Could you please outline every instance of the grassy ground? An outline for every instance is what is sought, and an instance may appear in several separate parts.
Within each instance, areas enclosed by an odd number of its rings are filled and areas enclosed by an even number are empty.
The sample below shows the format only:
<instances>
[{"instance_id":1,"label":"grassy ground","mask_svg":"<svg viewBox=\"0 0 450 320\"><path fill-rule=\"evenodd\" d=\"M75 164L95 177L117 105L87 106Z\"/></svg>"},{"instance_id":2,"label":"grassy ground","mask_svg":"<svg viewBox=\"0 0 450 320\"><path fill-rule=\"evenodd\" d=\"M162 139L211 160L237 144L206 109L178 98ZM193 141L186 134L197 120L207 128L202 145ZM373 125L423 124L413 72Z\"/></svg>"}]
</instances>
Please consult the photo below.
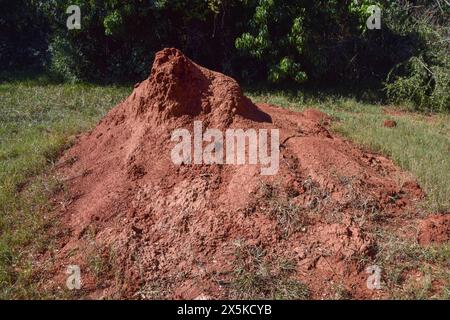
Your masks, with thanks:
<instances>
[{"instance_id":1,"label":"grassy ground","mask_svg":"<svg viewBox=\"0 0 450 320\"><path fill-rule=\"evenodd\" d=\"M57 178L52 176L52 166L63 149L69 146L75 134L87 130L110 108L131 92L131 86L99 86L80 84L54 84L42 79L0 83L0 298L35 298L46 297L33 288L36 282L32 254L49 243L44 231L49 221L46 215L49 208L49 197L63 186ZM450 115L436 115L431 117L415 114L392 116L384 114L381 106L361 103L351 98L330 97L317 99L283 93L260 93L252 91L249 96L256 101L272 103L299 110L313 106L327 112L340 121L336 122L335 130L362 144L391 156L398 164L415 175L428 193L426 204L428 211L450 211L450 163L448 159L450 148ZM399 125L393 129L384 128L382 124L385 119L395 119Z\"/></svg>"},{"instance_id":2,"label":"grassy ground","mask_svg":"<svg viewBox=\"0 0 450 320\"><path fill-rule=\"evenodd\" d=\"M75 85L52 84L43 79L39 80L12 82L0 84L0 298L20 298L39 297L40 293L33 291L33 266L30 261L30 253L46 243L47 239L41 231L49 222L44 215L49 205L48 199L55 190L61 187L61 183L51 175L51 167L63 148L70 145L73 135L88 129L112 106L132 91L127 87L105 87L79 84Z\"/></svg>"}]
</instances>

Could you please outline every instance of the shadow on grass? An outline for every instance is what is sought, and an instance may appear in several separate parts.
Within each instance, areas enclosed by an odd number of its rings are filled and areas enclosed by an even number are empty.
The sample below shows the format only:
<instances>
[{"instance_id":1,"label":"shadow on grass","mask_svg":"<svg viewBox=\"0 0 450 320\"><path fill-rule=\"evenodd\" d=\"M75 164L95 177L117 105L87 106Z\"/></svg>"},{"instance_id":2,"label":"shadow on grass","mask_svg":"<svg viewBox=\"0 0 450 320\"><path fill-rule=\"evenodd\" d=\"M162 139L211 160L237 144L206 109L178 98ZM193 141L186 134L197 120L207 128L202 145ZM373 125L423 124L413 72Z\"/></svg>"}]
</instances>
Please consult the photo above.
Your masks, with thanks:
<instances>
[{"instance_id":1,"label":"shadow on grass","mask_svg":"<svg viewBox=\"0 0 450 320\"><path fill-rule=\"evenodd\" d=\"M387 104L387 98L380 82L375 82L356 83L345 83L341 84L335 83L323 84L315 83L311 83L300 85L296 84L280 86L269 84L264 84L244 85L243 90L249 94L256 96L277 94L283 96L293 102L302 102L309 101L317 103L325 103L331 100L346 99L352 99L360 103L369 104Z\"/></svg>"},{"instance_id":2,"label":"shadow on grass","mask_svg":"<svg viewBox=\"0 0 450 320\"><path fill-rule=\"evenodd\" d=\"M19 83L26 86L48 86L70 84L82 84L82 85L99 87L115 85L116 86L128 86L132 88L135 82L131 81L71 81L67 81L60 77L56 75L41 69L35 70L17 70L13 72L11 71L0 71L0 85L5 83L13 85Z\"/></svg>"}]
</instances>

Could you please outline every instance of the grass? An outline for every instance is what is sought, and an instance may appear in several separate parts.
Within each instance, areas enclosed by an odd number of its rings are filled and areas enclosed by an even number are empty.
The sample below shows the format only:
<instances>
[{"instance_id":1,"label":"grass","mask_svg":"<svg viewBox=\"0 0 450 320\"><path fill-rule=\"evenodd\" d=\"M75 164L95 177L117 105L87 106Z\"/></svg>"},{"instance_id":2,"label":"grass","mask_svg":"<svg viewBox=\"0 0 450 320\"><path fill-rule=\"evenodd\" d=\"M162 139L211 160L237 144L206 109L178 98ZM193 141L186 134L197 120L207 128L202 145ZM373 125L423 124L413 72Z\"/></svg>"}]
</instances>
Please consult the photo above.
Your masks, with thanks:
<instances>
[{"instance_id":1,"label":"grass","mask_svg":"<svg viewBox=\"0 0 450 320\"><path fill-rule=\"evenodd\" d=\"M450 271L449 267L450 259L450 243L445 243L439 246L432 246L422 247L411 239L395 236L392 231L380 229L376 233L379 248L374 263L382 268L383 276L383 286L388 289L390 297L397 299L439 299L448 300L450 289ZM408 273L414 271L415 276L411 277L405 277ZM434 290L435 286L440 286L441 290Z\"/></svg>"},{"instance_id":2,"label":"grass","mask_svg":"<svg viewBox=\"0 0 450 320\"><path fill-rule=\"evenodd\" d=\"M277 224L280 234L285 238L305 227L307 220L305 213L302 208L292 202L288 195L283 195L279 185L277 184L273 184L261 183L260 188L262 195L261 199L256 200L261 205L266 202L264 210L271 218L277 221Z\"/></svg>"},{"instance_id":3,"label":"grass","mask_svg":"<svg viewBox=\"0 0 450 320\"><path fill-rule=\"evenodd\" d=\"M64 84L52 83L42 78L0 83L0 299L23 298L45 298L45 294L36 290L36 282L32 254L37 251L44 250L51 245L45 231L52 222L48 214L51 205L49 200L55 192L65 187L51 169L60 153L72 143L74 135L89 129L113 106L131 92L131 86L104 86L84 84ZM425 115L413 114L394 116L384 114L381 105L358 102L351 98L327 96L316 98L279 92L263 93L254 91L247 94L255 101L273 103L297 110L312 106L327 112L338 120L334 126L334 130L370 148L392 157L396 163L416 176L427 193L427 211L449 211L450 177L449 147L450 115L436 115L431 119ZM307 288L286 276L287 272L281 272L283 277L268 275L262 268L264 263L258 265L256 273L247 269L236 269L236 290L241 293L248 289L258 296L281 298L306 298ZM282 226L292 224L292 214L297 208L280 206L276 212ZM385 119L395 119L399 125L393 129L385 128L381 125ZM92 269L104 270L103 261L93 258ZM259 286L267 280L281 289L275 290Z\"/></svg>"},{"instance_id":4,"label":"grass","mask_svg":"<svg viewBox=\"0 0 450 320\"><path fill-rule=\"evenodd\" d=\"M288 300L303 300L308 298L310 294L308 287L301 282L291 277L291 273L295 270L295 262L290 260L272 261L265 256L265 252L261 247L245 244L243 241L239 240L234 243L235 247L234 276L232 283L233 296L238 299L265 299Z\"/></svg>"},{"instance_id":5,"label":"grass","mask_svg":"<svg viewBox=\"0 0 450 320\"><path fill-rule=\"evenodd\" d=\"M56 84L41 79L8 82L0 84L0 298L24 298L41 297L42 294L35 291L32 285L34 281L29 256L32 251L47 246L45 235L41 231L49 221L45 214L49 207L48 199L57 189L62 187L58 178L51 175L51 168L61 151L72 143L74 135L88 129L113 106L130 92L130 88L111 86L106 87L81 84Z\"/></svg>"}]
</instances>

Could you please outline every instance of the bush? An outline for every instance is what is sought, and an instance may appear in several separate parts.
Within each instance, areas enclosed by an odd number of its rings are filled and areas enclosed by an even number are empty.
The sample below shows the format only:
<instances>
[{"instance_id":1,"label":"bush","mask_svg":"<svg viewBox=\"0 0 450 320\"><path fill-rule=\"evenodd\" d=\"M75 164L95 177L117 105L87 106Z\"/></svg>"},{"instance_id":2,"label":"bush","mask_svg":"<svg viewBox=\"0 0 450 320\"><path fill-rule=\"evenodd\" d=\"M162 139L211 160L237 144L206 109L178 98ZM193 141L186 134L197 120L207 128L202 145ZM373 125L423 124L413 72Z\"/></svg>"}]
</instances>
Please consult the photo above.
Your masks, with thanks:
<instances>
[{"instance_id":1,"label":"bush","mask_svg":"<svg viewBox=\"0 0 450 320\"><path fill-rule=\"evenodd\" d=\"M397 6L393 16L398 21L402 21L401 25L397 22L397 32L401 33L414 31L416 35L420 40L420 44L416 49L415 55L394 67L388 75L385 85L387 96L394 104L406 103L421 111L450 111L450 51L449 30L443 27L450 24L450 5L443 3L440 7L436 6L422 10L405 6Z\"/></svg>"},{"instance_id":2,"label":"bush","mask_svg":"<svg viewBox=\"0 0 450 320\"><path fill-rule=\"evenodd\" d=\"M39 67L44 63L47 46L48 23L47 22L39 9L41 1L25 0L0 0L1 15L0 20L0 57L1 71L6 71L22 69L33 69Z\"/></svg>"},{"instance_id":3,"label":"bush","mask_svg":"<svg viewBox=\"0 0 450 320\"><path fill-rule=\"evenodd\" d=\"M366 0L357 5L352 1L323 0L308 1L261 0L257 5L249 25L249 30L241 35L236 41L236 47L245 53L261 61L266 67L263 71L271 82L290 81L302 83L308 80L318 81L357 80L373 75L377 65L376 61L382 59L386 54L379 45L384 39L380 37L381 32L373 30L372 34L364 33L365 21L368 16L367 10L368 4ZM378 48L377 55L371 54L367 48L370 43L373 47Z\"/></svg>"},{"instance_id":4,"label":"bush","mask_svg":"<svg viewBox=\"0 0 450 320\"><path fill-rule=\"evenodd\" d=\"M385 86L388 96L393 103L400 104L410 104L417 110L430 112L441 111L450 111L450 64L442 66L435 65L433 66L428 65L424 62L422 57L414 57L396 68L393 71L389 76ZM402 72L397 71L402 69Z\"/></svg>"},{"instance_id":5,"label":"bush","mask_svg":"<svg viewBox=\"0 0 450 320\"><path fill-rule=\"evenodd\" d=\"M52 24L53 32L51 42L52 70L67 79L114 81L123 80L138 80L148 75L154 52L166 47L174 46L182 50L193 59L209 67L233 73L232 67L234 58L234 38L238 35L236 31L245 20L239 18L243 13L234 1L200 0L148 1L132 0L128 1L104 0L93 1L85 0L50 0L51 4L46 12ZM82 15L81 30L67 30L64 23L68 15L63 14L70 3L80 5Z\"/></svg>"}]
</instances>

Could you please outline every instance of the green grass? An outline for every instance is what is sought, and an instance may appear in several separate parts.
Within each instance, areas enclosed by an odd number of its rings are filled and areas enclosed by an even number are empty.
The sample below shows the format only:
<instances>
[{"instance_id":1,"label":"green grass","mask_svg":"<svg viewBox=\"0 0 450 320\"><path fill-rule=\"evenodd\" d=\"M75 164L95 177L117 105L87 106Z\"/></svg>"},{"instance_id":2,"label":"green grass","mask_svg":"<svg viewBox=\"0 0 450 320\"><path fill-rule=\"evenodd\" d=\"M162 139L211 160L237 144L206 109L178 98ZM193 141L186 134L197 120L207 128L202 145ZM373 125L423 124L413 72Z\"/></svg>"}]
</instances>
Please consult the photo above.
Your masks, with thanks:
<instances>
[{"instance_id":1,"label":"green grass","mask_svg":"<svg viewBox=\"0 0 450 320\"><path fill-rule=\"evenodd\" d=\"M418 181L427 194L426 211L431 212L449 212L450 206L450 114L438 114L431 117L425 115L408 113L396 116L385 114L384 109L396 110L396 108L360 102L352 98L335 97L331 96L319 99L289 94L283 92L267 93L254 92L248 95L255 101L275 104L299 111L311 107L324 111L336 119L332 129L373 151L378 152L390 157L398 165L405 170L410 172ZM387 128L383 126L383 122L388 119L395 120L398 125L394 128Z\"/></svg>"},{"instance_id":2,"label":"green grass","mask_svg":"<svg viewBox=\"0 0 450 320\"><path fill-rule=\"evenodd\" d=\"M40 81L19 81L0 84L0 298L20 298L39 297L43 295L33 290L34 280L29 256L33 250L45 246L45 235L41 231L48 221L45 213L49 206L48 199L54 191L61 187L60 181L51 175L51 168L62 150L71 144L73 136L88 129L113 106L131 91L129 87L99 86L80 84L53 84L41 79Z\"/></svg>"},{"instance_id":3,"label":"green grass","mask_svg":"<svg viewBox=\"0 0 450 320\"><path fill-rule=\"evenodd\" d=\"M51 206L49 200L55 191L65 188L63 184L54 174L52 167L62 150L72 143L75 134L88 130L112 107L131 92L131 86L105 86L82 84L64 84L52 83L43 78L35 80L24 80L0 83L0 299L21 298L39 298L46 297L44 293L34 290L37 283L32 253L52 246L45 231L52 222L47 214ZM252 92L248 95L256 101L272 103L298 110L308 107L315 107L328 113L340 121L335 122L334 130L372 149L391 156L396 163L416 176L427 192L427 211L449 211L450 177L449 146L450 124L450 115L436 115L431 123L424 115L392 116L385 115L379 105L362 103L350 98L326 96L319 99L282 93L258 93ZM274 279L280 286L280 291L270 292L270 296L303 298L307 290L301 285L286 278ZM242 269L236 284L238 288L249 285L256 291L260 290L259 285L263 272L256 277ZM393 129L384 128L381 123L388 118L398 121L398 126Z\"/></svg>"},{"instance_id":4,"label":"green grass","mask_svg":"<svg viewBox=\"0 0 450 320\"><path fill-rule=\"evenodd\" d=\"M296 269L295 261L291 260L274 261L266 258L264 250L261 247L249 245L242 240L238 240L234 243L235 249L234 272L234 277L231 284L232 290L232 296L237 299L264 299L287 300L301 300L308 299L310 295L310 291L306 285L298 280L291 277L291 273Z\"/></svg>"},{"instance_id":5,"label":"green grass","mask_svg":"<svg viewBox=\"0 0 450 320\"><path fill-rule=\"evenodd\" d=\"M374 263L382 268L383 272L383 285L389 293L389 296L394 299L439 299L448 300L450 291L450 272L449 268L450 258L450 243L446 243L439 245L422 247L413 239L404 238L394 235L391 230L384 230L380 228L376 233L377 241L379 248ZM433 282L440 284L442 290L433 290ZM406 277L406 273L413 271L417 277Z\"/></svg>"}]
</instances>

